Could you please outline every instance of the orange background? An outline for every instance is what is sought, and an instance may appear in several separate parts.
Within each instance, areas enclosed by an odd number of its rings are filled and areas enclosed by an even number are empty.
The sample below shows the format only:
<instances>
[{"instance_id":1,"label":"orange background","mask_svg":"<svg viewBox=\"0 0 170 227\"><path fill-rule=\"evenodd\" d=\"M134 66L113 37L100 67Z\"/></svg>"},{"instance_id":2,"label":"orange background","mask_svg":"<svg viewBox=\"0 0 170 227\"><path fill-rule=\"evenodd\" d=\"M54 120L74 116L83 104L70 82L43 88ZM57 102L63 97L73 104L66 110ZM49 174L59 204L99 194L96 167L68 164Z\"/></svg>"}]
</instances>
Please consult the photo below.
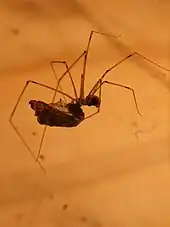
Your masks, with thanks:
<instances>
[{"instance_id":1,"label":"orange background","mask_svg":"<svg viewBox=\"0 0 170 227\"><path fill-rule=\"evenodd\" d=\"M49 227L88 226L99 227L103 226L130 227L161 227L170 226L170 185L169 112L170 97L169 92L169 73L149 64L136 56L125 62L109 74L106 79L134 88L142 118L137 114L132 96L129 92L124 89L107 85L103 87L101 113L81 123L78 127L69 129L59 128L48 128L42 150L44 158L42 162L47 172L46 178L10 125L8 120L18 97L27 80L32 79L55 87L56 83L49 65L50 60L67 60L69 65L81 54L86 47L90 31L95 30L118 36L117 38L109 38L95 34L92 40L87 72L85 89L87 92L98 78L106 69L131 52L136 51L170 69L169 40L170 36L169 27L169 18L170 5L169 1L143 0L106 1L94 0L34 1L5 0L0 2L0 39L1 43L0 58L0 95L1 114L0 123L1 127L0 190L0 226L33 226ZM36 155L43 127L38 125L37 121L28 105L28 101L32 99L38 99L50 102L52 93L43 88L30 85L24 95L14 117L14 123ZM78 87L82 66L82 61L71 71ZM68 77L62 83L62 88L71 92ZM56 66L57 76L61 75L64 69L60 66ZM93 108L84 108L88 112L93 112Z\"/></svg>"}]
</instances>

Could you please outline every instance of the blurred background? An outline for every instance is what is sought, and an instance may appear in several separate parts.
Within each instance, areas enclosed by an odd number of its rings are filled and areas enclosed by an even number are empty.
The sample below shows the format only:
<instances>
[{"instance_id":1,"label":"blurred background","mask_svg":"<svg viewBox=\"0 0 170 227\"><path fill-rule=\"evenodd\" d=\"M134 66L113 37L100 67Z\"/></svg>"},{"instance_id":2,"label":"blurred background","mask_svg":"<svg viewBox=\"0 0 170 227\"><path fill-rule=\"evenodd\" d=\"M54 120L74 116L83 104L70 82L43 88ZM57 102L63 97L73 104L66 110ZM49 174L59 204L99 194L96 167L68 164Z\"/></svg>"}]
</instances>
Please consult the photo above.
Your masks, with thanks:
<instances>
[{"instance_id":1,"label":"blurred background","mask_svg":"<svg viewBox=\"0 0 170 227\"><path fill-rule=\"evenodd\" d=\"M106 227L104 226L129 227L170 226L169 212L170 208L170 168L169 129L170 117L169 113L170 95L170 72L161 69L137 56L131 58L120 65L106 76L107 80L132 87L135 91L139 108L142 116L137 115L132 94L125 89L109 85L103 85L101 110L99 114L83 122L75 128L48 128L45 137L41 153L41 162L47 172L46 177L41 169L9 123L9 118L20 94L27 80L34 80L55 87L57 82L50 67L50 60L66 60L70 66L86 48L91 30L107 33L116 37L110 37L94 34L89 53L85 83L86 94L90 90L98 78L110 67L133 51L138 52L170 70L170 44L169 17L170 3L166 0L123 0L117 1L85 0L47 0L26 0L2 0L0 4L0 39L1 43L0 60L0 95L1 115L0 121L1 129L0 144L1 148L0 177L0 225L4 227L21 226L25 227L32 226L50 227L57 226L64 227L73 226ZM42 135L43 127L38 124L33 112L28 105L29 100L35 99L51 103L53 92L40 86L34 85L29 85L24 94L14 115L13 122L36 157ZM80 80L83 64L82 59L71 71L79 93ZM63 90L72 94L70 81L67 76L61 84ZM56 64L55 69L58 77L66 70L62 64ZM83 108L87 114L94 112L95 108Z\"/></svg>"}]
</instances>

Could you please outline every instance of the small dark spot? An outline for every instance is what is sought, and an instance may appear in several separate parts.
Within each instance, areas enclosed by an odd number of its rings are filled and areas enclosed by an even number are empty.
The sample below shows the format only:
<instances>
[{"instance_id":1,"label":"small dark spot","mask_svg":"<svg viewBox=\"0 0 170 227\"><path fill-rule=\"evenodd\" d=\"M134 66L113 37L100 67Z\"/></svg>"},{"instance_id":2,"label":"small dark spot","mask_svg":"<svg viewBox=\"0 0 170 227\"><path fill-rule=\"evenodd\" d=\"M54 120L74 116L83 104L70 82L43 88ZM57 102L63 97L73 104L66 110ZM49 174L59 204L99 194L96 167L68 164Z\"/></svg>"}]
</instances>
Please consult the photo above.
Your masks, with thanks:
<instances>
[{"instance_id":1,"label":"small dark spot","mask_svg":"<svg viewBox=\"0 0 170 227\"><path fill-rule=\"evenodd\" d=\"M24 214L20 213L15 216L16 220L16 221L20 221L24 216Z\"/></svg>"},{"instance_id":2,"label":"small dark spot","mask_svg":"<svg viewBox=\"0 0 170 227\"><path fill-rule=\"evenodd\" d=\"M20 30L17 28L11 28L10 30L13 35L18 36L20 34Z\"/></svg>"},{"instance_id":3,"label":"small dark spot","mask_svg":"<svg viewBox=\"0 0 170 227\"><path fill-rule=\"evenodd\" d=\"M42 160L46 159L45 158L45 156L41 154L40 154L39 158Z\"/></svg>"},{"instance_id":4,"label":"small dark spot","mask_svg":"<svg viewBox=\"0 0 170 227\"><path fill-rule=\"evenodd\" d=\"M68 204L64 204L62 207L62 210L66 210L68 208Z\"/></svg>"},{"instance_id":5,"label":"small dark spot","mask_svg":"<svg viewBox=\"0 0 170 227\"><path fill-rule=\"evenodd\" d=\"M32 132L33 137L34 136L38 134L36 132Z\"/></svg>"},{"instance_id":6,"label":"small dark spot","mask_svg":"<svg viewBox=\"0 0 170 227\"><path fill-rule=\"evenodd\" d=\"M134 120L131 124L132 127L137 128L138 127L138 123L135 121Z\"/></svg>"},{"instance_id":7,"label":"small dark spot","mask_svg":"<svg viewBox=\"0 0 170 227\"><path fill-rule=\"evenodd\" d=\"M49 195L49 199L52 200L54 199L54 194L50 193Z\"/></svg>"},{"instance_id":8,"label":"small dark spot","mask_svg":"<svg viewBox=\"0 0 170 227\"><path fill-rule=\"evenodd\" d=\"M82 222L85 223L88 221L86 217L84 216L82 216L81 219Z\"/></svg>"}]
</instances>

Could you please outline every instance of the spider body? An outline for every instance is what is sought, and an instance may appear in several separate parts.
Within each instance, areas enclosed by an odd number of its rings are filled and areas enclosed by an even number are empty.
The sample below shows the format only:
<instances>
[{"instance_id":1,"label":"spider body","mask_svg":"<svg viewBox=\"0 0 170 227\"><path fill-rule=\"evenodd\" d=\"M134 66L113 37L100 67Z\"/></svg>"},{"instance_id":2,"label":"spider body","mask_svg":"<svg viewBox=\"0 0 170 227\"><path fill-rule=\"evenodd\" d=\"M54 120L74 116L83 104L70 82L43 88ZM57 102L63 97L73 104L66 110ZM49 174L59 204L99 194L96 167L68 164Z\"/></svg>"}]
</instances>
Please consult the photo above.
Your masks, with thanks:
<instances>
[{"instance_id":1,"label":"spider body","mask_svg":"<svg viewBox=\"0 0 170 227\"><path fill-rule=\"evenodd\" d=\"M99 108L101 104L101 100L98 96L94 95L89 95L84 99L79 99L81 98L77 99L76 103L80 105L81 106L89 106L89 107L93 106L97 108Z\"/></svg>"},{"instance_id":2,"label":"spider body","mask_svg":"<svg viewBox=\"0 0 170 227\"><path fill-rule=\"evenodd\" d=\"M32 100L29 103L31 108L35 111L35 116L37 116L37 120L39 124L44 125L51 127L75 127L79 124L84 120L85 115L79 104L75 103L70 103L66 104L60 100L60 101L56 103L52 103L48 104L44 102L40 101Z\"/></svg>"}]
</instances>

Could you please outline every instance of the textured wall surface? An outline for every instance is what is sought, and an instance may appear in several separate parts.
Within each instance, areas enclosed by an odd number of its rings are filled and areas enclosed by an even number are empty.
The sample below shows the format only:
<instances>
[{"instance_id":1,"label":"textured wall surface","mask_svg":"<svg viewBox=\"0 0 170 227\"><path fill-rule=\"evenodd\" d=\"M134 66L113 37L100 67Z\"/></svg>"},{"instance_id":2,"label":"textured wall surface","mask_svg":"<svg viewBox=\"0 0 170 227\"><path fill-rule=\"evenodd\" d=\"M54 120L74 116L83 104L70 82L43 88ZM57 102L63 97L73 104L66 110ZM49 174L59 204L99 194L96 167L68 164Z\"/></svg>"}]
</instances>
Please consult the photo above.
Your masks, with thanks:
<instances>
[{"instance_id":1,"label":"textured wall surface","mask_svg":"<svg viewBox=\"0 0 170 227\"><path fill-rule=\"evenodd\" d=\"M0 99L1 113L0 123L1 127L0 146L1 155L0 162L0 226L45 227L74 227L86 226L93 227L155 227L170 226L170 218L169 214L170 206L170 155L169 132L170 115L169 111L170 99L170 73L136 56L126 61L117 67L106 76L106 80L132 87L135 91L139 108L142 116L137 114L131 92L125 89L110 85L104 85L102 93L102 106L99 114L81 123L77 128L48 128L45 137L41 153L43 158L41 162L47 172L46 177L9 123L9 117L20 94L27 80L34 80L55 87L57 82L50 67L50 60L66 60L70 66L86 47L91 29L117 36L113 38L95 34L92 40L88 59L85 86L86 93L90 90L97 79L110 67L130 53L136 51L165 67L170 69L170 46L169 15L170 5L169 1L148 0L127 0L113 1L89 0L83 1L77 0L65 0L61 1L53 0L45 1L7 0L0 3L0 40L1 44L0 59ZM43 129L37 122L33 112L28 105L29 100L34 99L51 102L53 92L40 86L29 85L15 113L13 122L36 157ZM83 61L79 61L71 71L79 92ZM73 95L68 76L61 83L63 89ZM58 77L64 72L65 67L56 63L55 67ZM83 108L87 114L92 113L95 108Z\"/></svg>"}]
</instances>

